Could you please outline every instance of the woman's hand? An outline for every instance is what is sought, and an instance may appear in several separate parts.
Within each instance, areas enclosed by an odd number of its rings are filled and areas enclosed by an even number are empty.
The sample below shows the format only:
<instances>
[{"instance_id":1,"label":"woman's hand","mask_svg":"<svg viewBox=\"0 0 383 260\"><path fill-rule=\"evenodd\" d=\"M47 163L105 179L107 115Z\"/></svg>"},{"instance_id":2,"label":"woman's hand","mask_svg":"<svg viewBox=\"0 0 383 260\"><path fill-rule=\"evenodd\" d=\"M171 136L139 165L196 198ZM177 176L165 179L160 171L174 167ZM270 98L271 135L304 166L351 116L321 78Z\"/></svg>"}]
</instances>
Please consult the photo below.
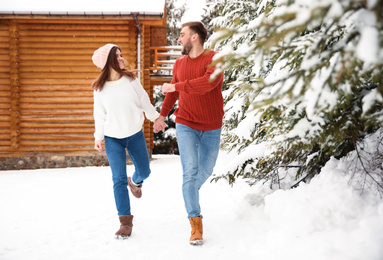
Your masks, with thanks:
<instances>
[{"instance_id":1,"label":"woman's hand","mask_svg":"<svg viewBox=\"0 0 383 260\"><path fill-rule=\"evenodd\" d=\"M154 124L154 129L155 133L159 133L157 132L162 131L164 132L166 127L167 127L167 125L164 121L164 117L160 115L155 121Z\"/></svg>"},{"instance_id":2,"label":"woman's hand","mask_svg":"<svg viewBox=\"0 0 383 260\"><path fill-rule=\"evenodd\" d=\"M96 140L95 142L94 149L100 152L104 149L103 148L102 141Z\"/></svg>"}]
</instances>

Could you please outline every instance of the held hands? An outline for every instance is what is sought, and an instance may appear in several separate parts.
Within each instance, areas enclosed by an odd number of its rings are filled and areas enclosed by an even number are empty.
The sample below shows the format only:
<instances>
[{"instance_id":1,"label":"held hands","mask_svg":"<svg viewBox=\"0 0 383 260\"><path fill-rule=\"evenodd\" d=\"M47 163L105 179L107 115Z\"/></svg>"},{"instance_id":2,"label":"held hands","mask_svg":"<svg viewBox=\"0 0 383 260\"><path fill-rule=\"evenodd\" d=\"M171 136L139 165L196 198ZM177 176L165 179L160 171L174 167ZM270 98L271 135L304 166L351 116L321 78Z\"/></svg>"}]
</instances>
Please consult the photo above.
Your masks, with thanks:
<instances>
[{"instance_id":1,"label":"held hands","mask_svg":"<svg viewBox=\"0 0 383 260\"><path fill-rule=\"evenodd\" d=\"M102 142L98 140L95 141L94 149L100 152L103 150Z\"/></svg>"},{"instance_id":2,"label":"held hands","mask_svg":"<svg viewBox=\"0 0 383 260\"><path fill-rule=\"evenodd\" d=\"M176 91L175 90L175 84L164 83L162 86L162 94L165 95L168 93Z\"/></svg>"},{"instance_id":3,"label":"held hands","mask_svg":"<svg viewBox=\"0 0 383 260\"><path fill-rule=\"evenodd\" d=\"M164 132L167 125L164 121L164 117L160 115L155 121L154 124L154 129L155 133L158 133L160 131Z\"/></svg>"}]
</instances>

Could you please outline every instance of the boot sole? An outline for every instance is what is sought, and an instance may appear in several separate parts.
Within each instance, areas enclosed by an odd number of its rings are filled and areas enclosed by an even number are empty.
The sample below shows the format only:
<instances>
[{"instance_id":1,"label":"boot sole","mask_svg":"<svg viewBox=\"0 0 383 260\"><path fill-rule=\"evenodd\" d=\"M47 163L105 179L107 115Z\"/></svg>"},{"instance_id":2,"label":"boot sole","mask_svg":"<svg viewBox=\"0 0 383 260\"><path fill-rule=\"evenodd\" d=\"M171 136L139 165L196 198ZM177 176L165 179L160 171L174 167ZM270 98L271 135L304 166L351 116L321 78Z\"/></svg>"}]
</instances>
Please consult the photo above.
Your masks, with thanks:
<instances>
[{"instance_id":1,"label":"boot sole","mask_svg":"<svg viewBox=\"0 0 383 260\"><path fill-rule=\"evenodd\" d=\"M128 237L118 236L120 235L114 237L116 238L114 239L119 240L126 240L130 237L126 236Z\"/></svg>"},{"instance_id":2,"label":"boot sole","mask_svg":"<svg viewBox=\"0 0 383 260\"><path fill-rule=\"evenodd\" d=\"M190 245L196 246L203 245L204 241L202 240L192 240L194 241L190 241Z\"/></svg>"}]
</instances>

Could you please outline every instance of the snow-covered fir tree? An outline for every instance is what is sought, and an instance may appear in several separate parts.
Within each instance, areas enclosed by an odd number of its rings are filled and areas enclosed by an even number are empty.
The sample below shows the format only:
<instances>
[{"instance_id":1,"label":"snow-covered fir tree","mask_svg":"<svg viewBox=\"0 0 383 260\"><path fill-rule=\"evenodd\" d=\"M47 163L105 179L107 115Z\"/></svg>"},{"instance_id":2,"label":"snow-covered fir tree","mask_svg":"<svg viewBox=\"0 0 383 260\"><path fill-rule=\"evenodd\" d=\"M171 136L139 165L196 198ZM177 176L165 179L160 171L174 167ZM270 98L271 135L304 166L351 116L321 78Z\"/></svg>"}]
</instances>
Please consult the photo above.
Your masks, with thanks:
<instances>
[{"instance_id":1,"label":"snow-covered fir tree","mask_svg":"<svg viewBox=\"0 0 383 260\"><path fill-rule=\"evenodd\" d=\"M209 13L219 9L221 16L212 20L211 25L220 30L210 38L211 47L221 51L216 58L217 73L225 70L225 107L226 111L223 136L223 148L237 155L241 159L241 163L215 179L226 178L231 184L239 177L245 178L251 183L270 180L275 183L282 178L281 170L289 169L294 171L298 180L307 180L315 174L319 173L321 168L331 157L340 158L355 150L362 155L355 160L361 160L365 156L378 160L376 168L362 167L364 173L358 177L369 181L361 182L362 187L368 183L382 190L383 178L383 154L363 151L363 139L382 127L383 115L383 2L375 0L311 0L217 0L210 7ZM257 152L257 147L268 147L267 154Z\"/></svg>"},{"instance_id":2,"label":"snow-covered fir tree","mask_svg":"<svg viewBox=\"0 0 383 260\"><path fill-rule=\"evenodd\" d=\"M220 2L218 3L214 1L216 0L206 0L206 5L203 9L203 13L201 18L201 22L204 24L207 29L208 33L208 35L207 39L211 36L216 28L215 27L211 22L213 18L214 19L220 15L224 6L224 2ZM213 6L214 4L214 8L210 8Z\"/></svg>"},{"instance_id":3,"label":"snow-covered fir tree","mask_svg":"<svg viewBox=\"0 0 383 260\"><path fill-rule=\"evenodd\" d=\"M179 36L179 34L181 30L181 19L184 14L186 10L186 8L185 4L177 4L177 0L166 0L166 8L167 30L167 36L168 46L174 46L178 45L177 40Z\"/></svg>"}]
</instances>

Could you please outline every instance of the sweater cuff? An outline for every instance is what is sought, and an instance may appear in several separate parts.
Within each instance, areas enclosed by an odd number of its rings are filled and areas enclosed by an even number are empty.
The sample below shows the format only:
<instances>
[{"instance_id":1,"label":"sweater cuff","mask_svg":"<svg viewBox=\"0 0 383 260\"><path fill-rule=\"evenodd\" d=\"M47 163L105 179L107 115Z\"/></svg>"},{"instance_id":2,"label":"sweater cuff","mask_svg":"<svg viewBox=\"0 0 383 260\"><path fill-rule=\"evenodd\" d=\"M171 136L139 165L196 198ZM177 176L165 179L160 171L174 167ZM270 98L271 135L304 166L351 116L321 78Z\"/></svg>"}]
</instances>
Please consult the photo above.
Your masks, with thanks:
<instances>
[{"instance_id":1,"label":"sweater cuff","mask_svg":"<svg viewBox=\"0 0 383 260\"><path fill-rule=\"evenodd\" d=\"M148 118L151 122L155 122L157 120L160 115L157 111L149 118Z\"/></svg>"},{"instance_id":2,"label":"sweater cuff","mask_svg":"<svg viewBox=\"0 0 383 260\"><path fill-rule=\"evenodd\" d=\"M169 112L168 110L168 112L163 110L161 110L160 113L161 116L166 117L168 116Z\"/></svg>"},{"instance_id":3,"label":"sweater cuff","mask_svg":"<svg viewBox=\"0 0 383 260\"><path fill-rule=\"evenodd\" d=\"M185 91L185 86L186 86L185 82L179 82L175 84L175 90L179 92L181 91Z\"/></svg>"}]
</instances>

